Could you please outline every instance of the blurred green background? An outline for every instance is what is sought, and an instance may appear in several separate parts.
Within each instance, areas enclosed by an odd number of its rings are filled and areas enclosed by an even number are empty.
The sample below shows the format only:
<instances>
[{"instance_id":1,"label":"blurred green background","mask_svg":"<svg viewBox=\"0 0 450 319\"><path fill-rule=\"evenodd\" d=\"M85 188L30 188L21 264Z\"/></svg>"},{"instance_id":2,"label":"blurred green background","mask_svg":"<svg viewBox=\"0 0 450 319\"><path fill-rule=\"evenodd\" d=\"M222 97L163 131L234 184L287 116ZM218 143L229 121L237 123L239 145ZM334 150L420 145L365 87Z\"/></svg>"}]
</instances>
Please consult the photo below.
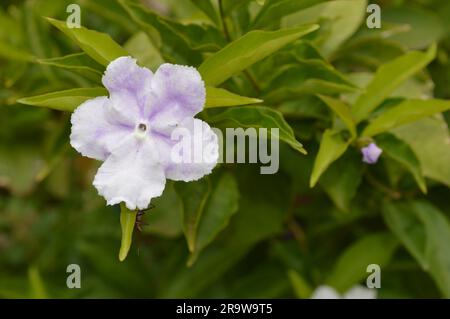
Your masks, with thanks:
<instances>
[{"instance_id":1,"label":"blurred green background","mask_svg":"<svg viewBox=\"0 0 450 319\"><path fill-rule=\"evenodd\" d=\"M211 246L206 249L192 267L187 266L189 255L181 224L182 202L172 183L167 186L164 196L154 201L155 207L143 217L147 225L142 233L135 232L133 245L127 260L121 264L117 257L120 241L119 208L106 206L91 184L99 163L79 156L68 144L70 114L17 104L17 98L77 87L91 87L97 80L90 74L78 74L62 69L36 62L35 58L50 59L79 51L63 34L41 17L51 17L65 21L67 4L78 3L82 8L82 26L107 33L154 68L162 61L160 55L140 41L139 28L116 1L105 0L93 1L2 0L0 6L0 298L55 298L210 297L259 298L302 297L308 291L323 283L344 250L366 233L384 231L386 227L379 215L381 197L365 182L355 198L357 208L343 214L320 188L310 189L307 185L314 157L299 155L281 144L281 171L275 176L261 176L254 165L223 165L215 170L212 181L230 173L239 190L239 209ZM364 25L333 57L333 64L343 71L359 70L374 71L381 62L390 60L406 49L425 49L435 42L439 43L437 59L431 64L421 86L408 89L418 94L434 94L435 98L450 99L450 1L444 0L387 1L377 1L382 7L383 24L409 25L406 31L384 36L359 47L352 47L352 42L367 31ZM442 296L434 282L404 248L398 248L392 261L383 268L382 287L378 296L410 298ZM208 22L208 18L190 0L154 0L142 2L160 14L183 23ZM316 133L327 125L327 114L309 117L307 113L300 121L290 120L297 136L314 155L317 149ZM449 188L444 184L430 182L427 198L448 217L450 213ZM68 264L79 264L82 272L81 289L67 289L66 284ZM247 19L261 6L254 1L244 1L234 19ZM445 114L448 124L450 116Z\"/></svg>"}]
</instances>

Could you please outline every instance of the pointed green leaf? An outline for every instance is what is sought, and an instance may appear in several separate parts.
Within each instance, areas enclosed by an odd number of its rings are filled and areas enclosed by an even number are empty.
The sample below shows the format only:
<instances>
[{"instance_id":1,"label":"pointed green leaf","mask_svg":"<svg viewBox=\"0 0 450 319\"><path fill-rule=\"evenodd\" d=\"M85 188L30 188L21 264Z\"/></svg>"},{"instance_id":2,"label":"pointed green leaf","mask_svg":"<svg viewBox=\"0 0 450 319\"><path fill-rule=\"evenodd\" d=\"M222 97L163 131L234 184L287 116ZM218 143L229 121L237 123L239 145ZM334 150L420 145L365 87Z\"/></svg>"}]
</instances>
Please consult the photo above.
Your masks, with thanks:
<instances>
[{"instance_id":1,"label":"pointed green leaf","mask_svg":"<svg viewBox=\"0 0 450 319\"><path fill-rule=\"evenodd\" d=\"M99 80L103 74L104 68L89 58L87 54L83 53L77 53L61 57L46 59L39 59L38 63L45 65L48 65L70 70L85 76L90 79L95 80Z\"/></svg>"},{"instance_id":2,"label":"pointed green leaf","mask_svg":"<svg viewBox=\"0 0 450 319\"><path fill-rule=\"evenodd\" d=\"M319 95L320 99L333 111L338 115L340 119L344 122L354 138L356 135L356 129L354 121L351 112L350 107L343 102L337 99L332 98L327 96Z\"/></svg>"},{"instance_id":3,"label":"pointed green leaf","mask_svg":"<svg viewBox=\"0 0 450 319\"><path fill-rule=\"evenodd\" d=\"M341 133L331 130L326 130L323 135L320 145L319 151L315 160L312 173L310 179L310 187L314 187L322 174L323 174L330 165L332 163L342 156L347 149L350 142L345 140Z\"/></svg>"},{"instance_id":4,"label":"pointed green leaf","mask_svg":"<svg viewBox=\"0 0 450 319\"><path fill-rule=\"evenodd\" d=\"M102 65L107 66L112 61L122 56L127 56L130 54L118 44L107 34L84 28L69 28L65 22L50 18L46 18L49 22L69 37L87 54Z\"/></svg>"},{"instance_id":5,"label":"pointed green leaf","mask_svg":"<svg viewBox=\"0 0 450 319\"><path fill-rule=\"evenodd\" d=\"M120 215L120 222L121 226L122 234L121 244L119 254L119 260L123 262L126 258L130 249L132 242L133 231L134 231L137 213L137 211L131 211L123 204L120 205L121 210Z\"/></svg>"},{"instance_id":6,"label":"pointed green leaf","mask_svg":"<svg viewBox=\"0 0 450 319\"><path fill-rule=\"evenodd\" d=\"M21 98L16 102L23 104L34 106L51 108L52 109L63 111L72 111L85 101L99 96L107 96L107 91L103 88L79 88L77 89L73 89L54 92L32 97Z\"/></svg>"},{"instance_id":7,"label":"pointed green leaf","mask_svg":"<svg viewBox=\"0 0 450 319\"><path fill-rule=\"evenodd\" d=\"M356 121L357 122L366 119L373 110L388 97L392 92L409 78L418 72L431 62L436 57L436 45L434 45L426 52L411 52L381 66L377 71L374 77L367 87L366 92L359 97L352 108L353 115Z\"/></svg>"},{"instance_id":8,"label":"pointed green leaf","mask_svg":"<svg viewBox=\"0 0 450 319\"><path fill-rule=\"evenodd\" d=\"M246 97L235 94L228 91L224 89L211 87L206 87L206 99L205 108L211 108L233 106L246 105L259 103L264 102L259 99Z\"/></svg>"},{"instance_id":9,"label":"pointed green leaf","mask_svg":"<svg viewBox=\"0 0 450 319\"><path fill-rule=\"evenodd\" d=\"M276 31L252 31L246 34L237 40L231 43L221 50L206 59L199 68L199 72L201 73L206 85L217 86L225 81L232 76L244 70L253 64L259 61L288 44L307 34L319 29L317 25L307 25L301 27L289 29L284 29Z\"/></svg>"},{"instance_id":10,"label":"pointed green leaf","mask_svg":"<svg viewBox=\"0 0 450 319\"><path fill-rule=\"evenodd\" d=\"M219 114L208 118L208 123L215 123L222 127L231 128L247 128L251 127L256 128L268 128L268 135L272 134L270 128L279 128L279 136L274 136L274 138L278 138L286 143L296 150L303 154L307 154L301 143L296 140L293 130L284 119L281 113L268 107L254 106L244 106L237 108L230 108Z\"/></svg>"},{"instance_id":11,"label":"pointed green leaf","mask_svg":"<svg viewBox=\"0 0 450 319\"><path fill-rule=\"evenodd\" d=\"M364 136L373 136L382 133L399 126L414 122L421 119L437 113L443 112L450 109L450 101L432 99L434 100L407 100L389 109L373 120L365 129L362 134Z\"/></svg>"}]
</instances>

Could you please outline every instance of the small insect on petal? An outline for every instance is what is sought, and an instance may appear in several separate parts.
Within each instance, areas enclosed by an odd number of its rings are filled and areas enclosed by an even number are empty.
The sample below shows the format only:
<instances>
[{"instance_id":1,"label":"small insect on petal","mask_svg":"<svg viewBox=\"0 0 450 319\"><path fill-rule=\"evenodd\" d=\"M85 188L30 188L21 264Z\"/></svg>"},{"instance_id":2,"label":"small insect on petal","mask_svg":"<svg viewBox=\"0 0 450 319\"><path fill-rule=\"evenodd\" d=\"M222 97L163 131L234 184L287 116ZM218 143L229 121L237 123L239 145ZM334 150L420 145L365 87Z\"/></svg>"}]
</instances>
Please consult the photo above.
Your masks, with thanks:
<instances>
[{"instance_id":1,"label":"small insect on petal","mask_svg":"<svg viewBox=\"0 0 450 319\"><path fill-rule=\"evenodd\" d=\"M367 146L361 149L361 152L363 156L363 162L367 163L368 164L376 164L382 152L382 148L381 150L375 143L372 143Z\"/></svg>"}]
</instances>

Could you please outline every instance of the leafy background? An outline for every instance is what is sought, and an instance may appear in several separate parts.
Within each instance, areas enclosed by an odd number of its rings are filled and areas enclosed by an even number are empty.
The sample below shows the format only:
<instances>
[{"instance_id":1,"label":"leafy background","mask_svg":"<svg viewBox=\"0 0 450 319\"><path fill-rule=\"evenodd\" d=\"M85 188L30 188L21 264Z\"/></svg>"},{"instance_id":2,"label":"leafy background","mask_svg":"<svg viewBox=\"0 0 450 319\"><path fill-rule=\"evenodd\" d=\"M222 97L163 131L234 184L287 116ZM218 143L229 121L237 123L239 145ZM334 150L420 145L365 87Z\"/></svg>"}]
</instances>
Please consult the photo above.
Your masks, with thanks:
<instances>
[{"instance_id":1,"label":"leafy background","mask_svg":"<svg viewBox=\"0 0 450 319\"><path fill-rule=\"evenodd\" d=\"M450 4L447 0L375 1L382 6L382 28L370 30L365 26L367 0L246 0L242 1L178 0L153 1L109 0L83 1L5 0L0 8L0 298L178 297L221 297L308 298L317 285L328 284L342 292L358 283L365 283L367 264L378 263L382 268L382 286L377 295L381 298L450 298L450 137L448 128L450 97ZM70 111L87 98L104 94L100 80L106 64L119 55L132 54L141 64L154 70L164 61L198 67L209 87L207 108L200 116L215 127L280 127L280 173L260 176L258 164L224 164L217 167L212 175L195 183L170 183L144 219L143 233L136 232L128 258L122 264L117 257L121 235L118 207L106 207L91 183L99 163L79 156L68 144ZM373 138L385 151L376 166L362 164L359 148ZM67 17L66 6L77 2L82 8L82 25L89 29L67 29L63 22ZM82 289L66 289L66 267L74 262L82 268Z\"/></svg>"}]
</instances>

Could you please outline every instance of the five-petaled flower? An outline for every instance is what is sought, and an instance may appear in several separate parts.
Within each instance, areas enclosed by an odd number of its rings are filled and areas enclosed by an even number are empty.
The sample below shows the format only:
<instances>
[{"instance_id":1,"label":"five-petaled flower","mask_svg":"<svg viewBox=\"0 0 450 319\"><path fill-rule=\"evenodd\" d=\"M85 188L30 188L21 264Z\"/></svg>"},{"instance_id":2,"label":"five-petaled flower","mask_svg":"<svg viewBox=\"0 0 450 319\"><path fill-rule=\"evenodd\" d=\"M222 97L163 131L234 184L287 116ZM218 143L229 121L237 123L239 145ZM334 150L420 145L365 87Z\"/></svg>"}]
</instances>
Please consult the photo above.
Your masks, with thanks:
<instances>
[{"instance_id":1,"label":"five-petaled flower","mask_svg":"<svg viewBox=\"0 0 450 319\"><path fill-rule=\"evenodd\" d=\"M83 155L104 162L98 170L93 183L99 193L106 199L108 206L124 202L129 210L146 209L152 198L160 196L165 188L166 179L186 181L196 180L211 172L218 160L218 138L207 123L193 117L203 109L205 102L205 87L200 75L195 68L169 64L162 64L154 74L148 69L138 66L132 57L120 57L109 64L103 77L102 82L109 92L109 97L103 96L86 101L76 109L71 118L72 128L70 139L72 146ZM181 162L172 160L171 150L179 141L172 139L172 133L179 128L192 132L192 140L201 144L200 151L209 153L200 156L204 161ZM200 135L194 136L194 127L200 127Z\"/></svg>"},{"instance_id":2,"label":"five-petaled flower","mask_svg":"<svg viewBox=\"0 0 450 319\"><path fill-rule=\"evenodd\" d=\"M362 148L361 150L363 157L363 162L367 163L368 164L376 164L382 152L382 148L381 150L375 143L372 143L367 146Z\"/></svg>"}]
</instances>

